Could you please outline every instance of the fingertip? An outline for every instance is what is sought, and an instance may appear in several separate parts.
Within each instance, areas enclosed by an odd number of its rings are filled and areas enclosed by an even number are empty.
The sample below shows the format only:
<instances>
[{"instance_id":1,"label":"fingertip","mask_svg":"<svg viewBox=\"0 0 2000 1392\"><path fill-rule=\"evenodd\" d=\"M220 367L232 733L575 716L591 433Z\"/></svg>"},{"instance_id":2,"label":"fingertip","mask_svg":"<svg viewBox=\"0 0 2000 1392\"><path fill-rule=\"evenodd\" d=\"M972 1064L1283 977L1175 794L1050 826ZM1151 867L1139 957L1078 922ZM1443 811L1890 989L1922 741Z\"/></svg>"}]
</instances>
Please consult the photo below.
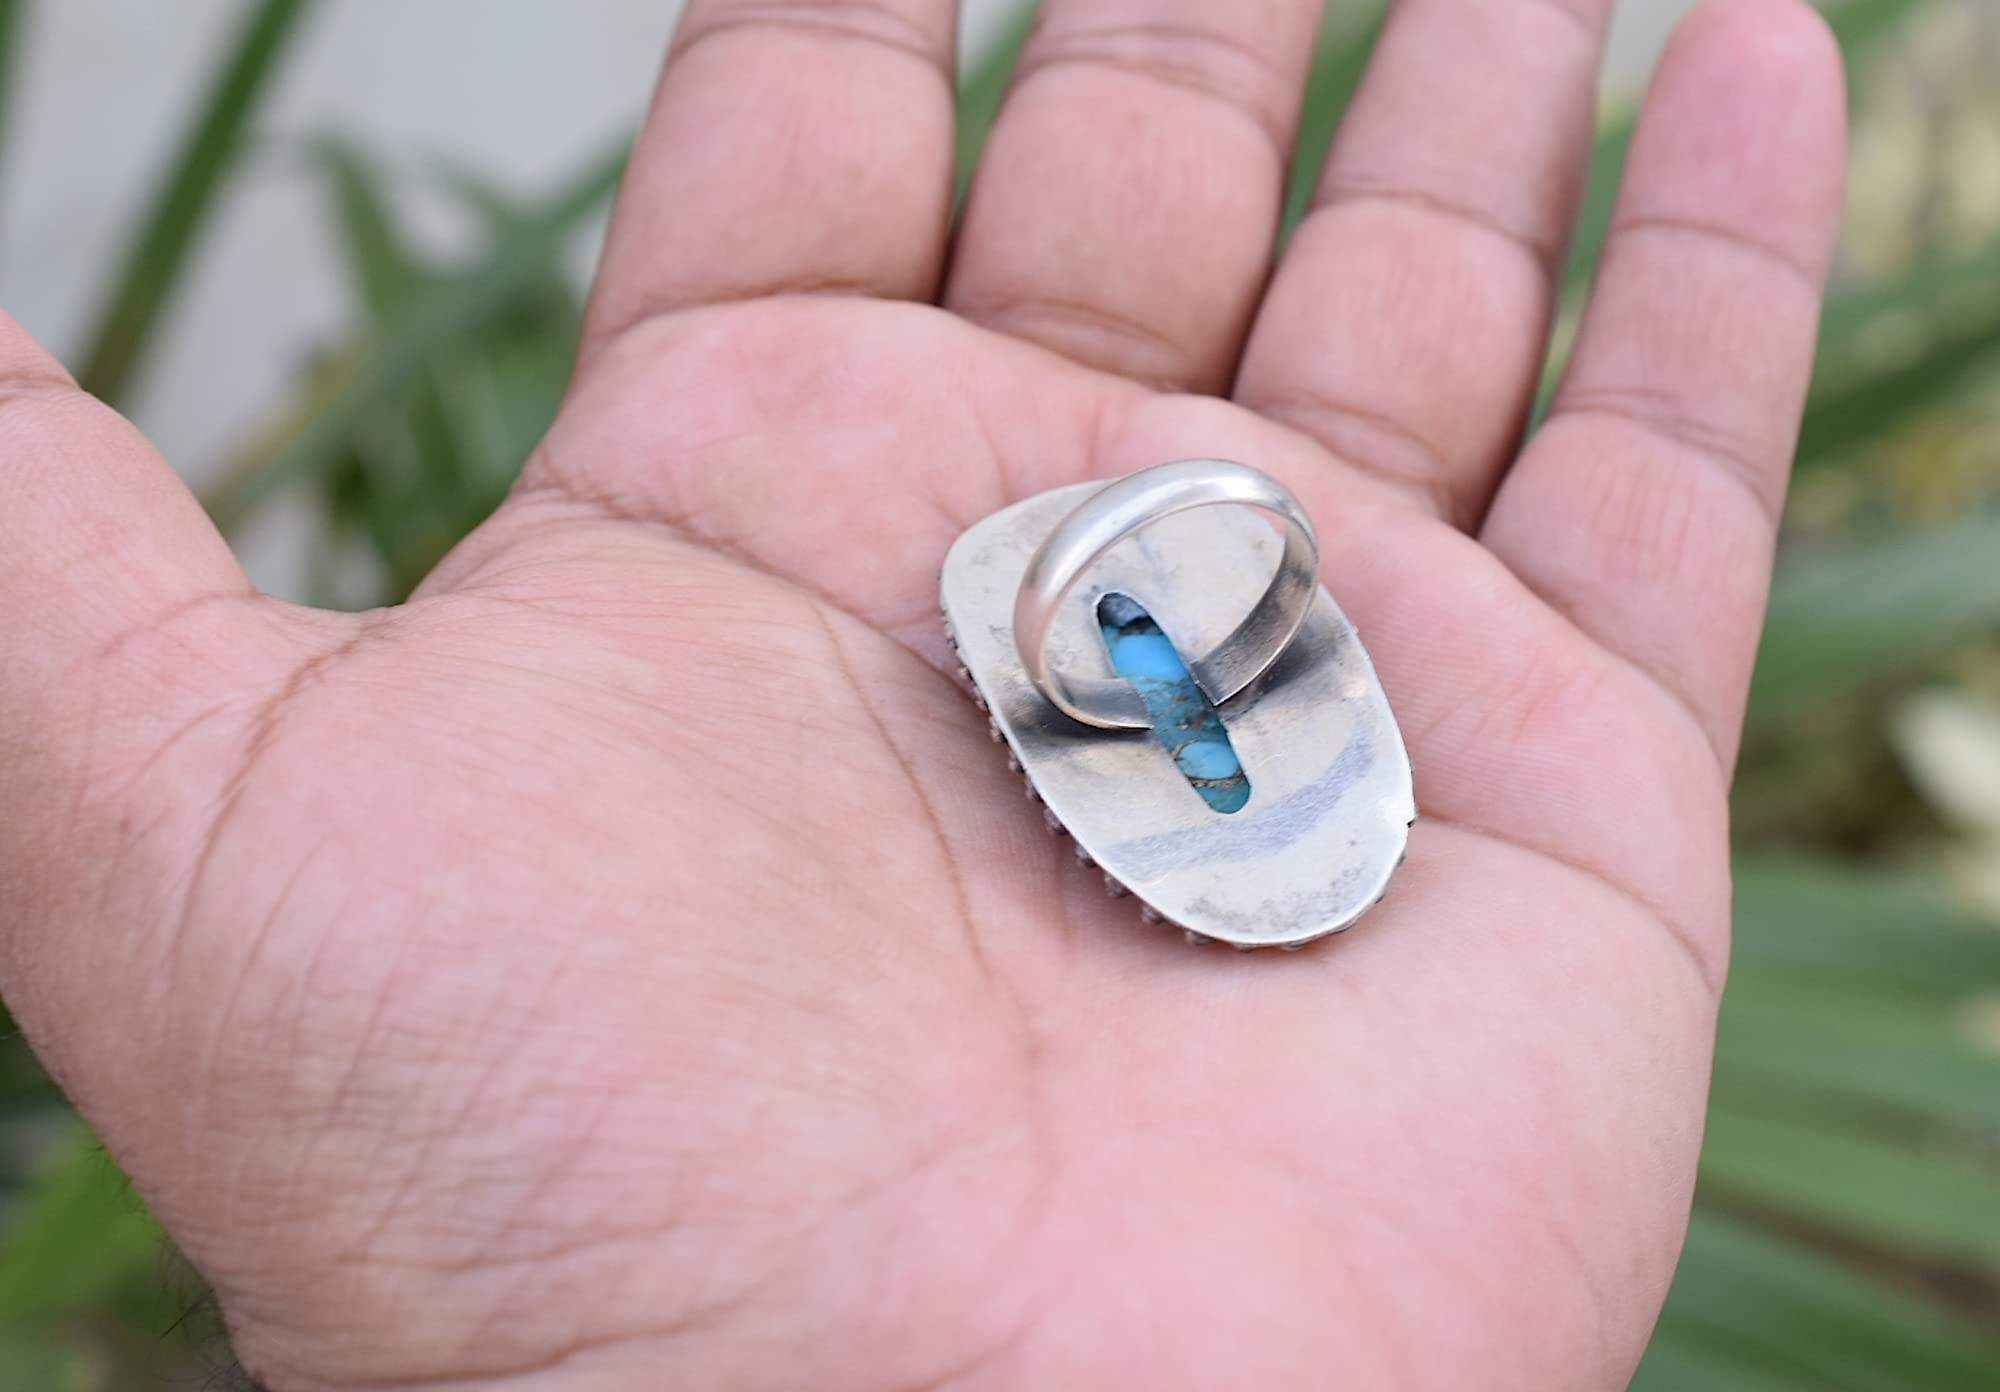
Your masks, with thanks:
<instances>
[{"instance_id":1,"label":"fingertip","mask_svg":"<svg viewBox=\"0 0 2000 1392\"><path fill-rule=\"evenodd\" d=\"M1620 217L1710 223L1721 219L1759 232L1813 275L1822 276L1830 264L1845 196L1846 87L1841 49L1825 18L1805 0L1706 0L1681 23L1659 61L1629 165L1645 177L1629 185Z\"/></svg>"},{"instance_id":2,"label":"fingertip","mask_svg":"<svg viewBox=\"0 0 2000 1392\"><path fill-rule=\"evenodd\" d=\"M1845 113L1844 58L1837 38L1823 14L1807 0L1705 0L1684 18L1665 47L1655 81L1698 86L1724 124L1751 116L1761 121L1780 98L1809 123Z\"/></svg>"},{"instance_id":3,"label":"fingertip","mask_svg":"<svg viewBox=\"0 0 2000 1392\"><path fill-rule=\"evenodd\" d=\"M13 318L0 311L0 639L9 660L0 666L0 703L21 690L39 687L117 634L137 629L194 596L248 591L248 580L186 485L129 421L76 385L69 372Z\"/></svg>"},{"instance_id":4,"label":"fingertip","mask_svg":"<svg viewBox=\"0 0 2000 1392\"><path fill-rule=\"evenodd\" d=\"M1705 0L1691 9L1678 26L1669 44L1669 52L1686 45L1707 42L1719 36L1726 45L1746 47L1761 44L1777 49L1810 50L1813 61L1840 63L1839 41L1824 16L1810 0Z\"/></svg>"}]
</instances>

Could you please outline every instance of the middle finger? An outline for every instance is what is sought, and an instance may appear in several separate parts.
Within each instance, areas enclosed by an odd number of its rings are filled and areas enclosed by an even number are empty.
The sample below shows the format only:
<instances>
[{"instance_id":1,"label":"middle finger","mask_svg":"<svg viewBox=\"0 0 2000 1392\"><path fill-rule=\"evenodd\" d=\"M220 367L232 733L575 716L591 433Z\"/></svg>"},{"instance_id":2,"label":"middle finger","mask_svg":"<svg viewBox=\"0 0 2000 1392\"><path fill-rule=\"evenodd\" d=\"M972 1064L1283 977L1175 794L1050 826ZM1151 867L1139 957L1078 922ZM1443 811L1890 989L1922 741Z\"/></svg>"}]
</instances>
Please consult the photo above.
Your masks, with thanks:
<instances>
[{"instance_id":1,"label":"middle finger","mask_svg":"<svg viewBox=\"0 0 2000 1392\"><path fill-rule=\"evenodd\" d=\"M1215 391L1226 386L1269 265L1304 81L1312 59L1323 6L1314 0L1047 0L990 140L968 202L944 303L961 315L1084 362L1160 386Z\"/></svg>"}]
</instances>

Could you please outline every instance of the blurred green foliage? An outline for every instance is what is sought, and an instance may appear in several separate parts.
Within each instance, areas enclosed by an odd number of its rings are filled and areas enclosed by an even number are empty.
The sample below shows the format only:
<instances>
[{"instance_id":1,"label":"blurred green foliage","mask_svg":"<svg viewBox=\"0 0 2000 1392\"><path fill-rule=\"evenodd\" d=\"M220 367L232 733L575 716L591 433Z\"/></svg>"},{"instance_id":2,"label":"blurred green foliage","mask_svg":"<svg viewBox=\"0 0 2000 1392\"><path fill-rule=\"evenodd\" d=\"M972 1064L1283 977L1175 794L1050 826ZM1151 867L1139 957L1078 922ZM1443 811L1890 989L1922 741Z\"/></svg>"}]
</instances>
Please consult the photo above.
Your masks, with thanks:
<instances>
[{"instance_id":1,"label":"blurred green foliage","mask_svg":"<svg viewBox=\"0 0 2000 1392\"><path fill-rule=\"evenodd\" d=\"M243 24L183 146L167 166L119 277L114 281L77 375L84 388L108 399L120 397L139 364L176 287L221 185L234 163L249 122L305 7L306 0L266 0L246 9Z\"/></svg>"},{"instance_id":2,"label":"blurred green foliage","mask_svg":"<svg viewBox=\"0 0 2000 1392\"><path fill-rule=\"evenodd\" d=\"M1738 929L1695 1223L1656 1341L1634 1385L1644 1392L1969 1392L2000 1379L2000 928L1953 886L1952 831L1907 779L1889 738L1900 700L1939 681L2000 699L2000 437L1979 406L2000 384L2000 218L1981 242L1923 236L1843 271L1830 302L1800 450L1800 473L1756 683L1738 798ZM312 148L355 304L351 331L304 367L294 392L240 448L207 500L225 529L242 529L278 498L307 499L324 521L313 540L312 584L319 601L355 607L395 600L497 503L559 404L577 337L580 302L563 260L616 186L624 151L607 151L546 197L524 203L462 172L438 177L483 229L474 252L445 262L419 252L398 222L396 189L369 153L329 140ZM0 1014L0 1392L114 1389L192 1366L175 1331L189 1293L163 1277L163 1244L156 1228ZM114 401L142 368L198 233L240 167L244 137L308 0L246 4L243 23L112 284L82 375ZM1315 168L1360 77L1380 16L1365 5L1330 23L1308 97L1288 225L1308 207ZM1978 0L1849 0L1828 7L1850 57L1864 134L1873 72L1908 64L1913 33ZM1633 115L1621 105L1604 122L1563 299L1571 324L1601 250ZM969 178L1026 23L965 75L959 178ZM0 0L0 62L12 54L17 4Z\"/></svg>"}]
</instances>

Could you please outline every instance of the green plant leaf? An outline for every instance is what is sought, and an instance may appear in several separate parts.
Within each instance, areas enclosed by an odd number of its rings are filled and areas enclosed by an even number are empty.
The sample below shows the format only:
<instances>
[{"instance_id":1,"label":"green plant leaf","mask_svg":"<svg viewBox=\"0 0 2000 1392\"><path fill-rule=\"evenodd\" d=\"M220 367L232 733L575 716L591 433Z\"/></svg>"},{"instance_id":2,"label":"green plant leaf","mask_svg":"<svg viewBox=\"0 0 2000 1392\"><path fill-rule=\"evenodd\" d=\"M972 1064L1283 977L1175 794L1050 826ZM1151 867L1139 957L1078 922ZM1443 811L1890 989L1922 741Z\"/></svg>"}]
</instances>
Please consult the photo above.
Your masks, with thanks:
<instances>
[{"instance_id":1,"label":"green plant leaf","mask_svg":"<svg viewBox=\"0 0 2000 1392\"><path fill-rule=\"evenodd\" d=\"M1744 854L1734 863L1736 935L1731 976L1763 974L1910 987L1949 1002L2000 982L2000 931L1936 892L1927 882L1878 870L1862 870L1813 860Z\"/></svg>"},{"instance_id":2,"label":"green plant leaf","mask_svg":"<svg viewBox=\"0 0 2000 1392\"><path fill-rule=\"evenodd\" d=\"M1940 325L1989 324L2000 304L2000 238L1991 243L1972 252L1926 258L1894 278L1834 286L1823 310L1815 385L1835 394L1874 369L1870 360L1887 356L1870 341L1890 330L1905 340L1923 337L1923 330Z\"/></svg>"},{"instance_id":3,"label":"green plant leaf","mask_svg":"<svg viewBox=\"0 0 2000 1392\"><path fill-rule=\"evenodd\" d=\"M1039 7L1037 0L1027 0L1016 7L998 41L961 76L957 101L956 144L956 199L961 205L1021 54L1036 20Z\"/></svg>"},{"instance_id":4,"label":"green plant leaf","mask_svg":"<svg viewBox=\"0 0 2000 1392\"><path fill-rule=\"evenodd\" d=\"M92 1136L79 1124L25 1197L0 1242L0 1329L28 1329L101 1304L118 1287L136 1278L145 1279L159 1259L164 1241L158 1227L130 1192L124 1180Z\"/></svg>"},{"instance_id":5,"label":"green plant leaf","mask_svg":"<svg viewBox=\"0 0 2000 1392\"><path fill-rule=\"evenodd\" d=\"M38 1105L57 1095L53 1083L27 1045L26 1041L7 1010L4 1001L0 1001L0 1106Z\"/></svg>"},{"instance_id":6,"label":"green plant leaf","mask_svg":"<svg viewBox=\"0 0 2000 1392\"><path fill-rule=\"evenodd\" d=\"M1805 465L1877 439L1916 414L1945 404L1981 372L2000 365L2000 311L1985 322L1937 334L1918 354L1860 381L1833 382L1811 394L1801 425L1797 456Z\"/></svg>"},{"instance_id":7,"label":"green plant leaf","mask_svg":"<svg viewBox=\"0 0 2000 1392\"><path fill-rule=\"evenodd\" d=\"M4 155L6 137L11 131L12 103L19 56L18 49L24 11L27 7L27 0L0 0L0 155Z\"/></svg>"},{"instance_id":8,"label":"green plant leaf","mask_svg":"<svg viewBox=\"0 0 2000 1392\"><path fill-rule=\"evenodd\" d=\"M1802 424L1798 449L1801 466L1848 456L1917 414L1944 406L1983 370L2000 366L2000 239L1971 253L1928 258L1891 280L1835 289L1823 316L1812 389Z\"/></svg>"},{"instance_id":9,"label":"green plant leaf","mask_svg":"<svg viewBox=\"0 0 2000 1392\"><path fill-rule=\"evenodd\" d=\"M473 267L425 286L354 347L339 355L297 409L276 428L251 443L206 498L211 514L226 532L239 524L258 506L281 489L321 477L366 423L398 402L416 376L445 353L489 330L526 288L545 276L580 223L610 197L623 171L626 149L622 142L615 153L592 163L583 174L496 240Z\"/></svg>"},{"instance_id":10,"label":"green plant leaf","mask_svg":"<svg viewBox=\"0 0 2000 1392\"><path fill-rule=\"evenodd\" d=\"M1912 14L1926 5L1931 0L1832 0L1822 5L1831 30L1849 61L1850 76L1856 68L1855 59L1865 56L1874 44L1892 32Z\"/></svg>"},{"instance_id":11,"label":"green plant leaf","mask_svg":"<svg viewBox=\"0 0 2000 1392\"><path fill-rule=\"evenodd\" d=\"M1628 1388L1628 1392L1690 1392L1695 1389L1735 1392L1831 1392L1824 1383L1810 1381L1802 1371L1772 1365L1781 1361L1753 1349L1745 1350L1740 1341L1673 1320L1663 1319L1649 1344L1642 1364Z\"/></svg>"},{"instance_id":12,"label":"green plant leaf","mask_svg":"<svg viewBox=\"0 0 2000 1392\"><path fill-rule=\"evenodd\" d=\"M350 280L371 318L379 322L419 285L427 273L395 224L380 171L356 147L338 139L321 139L311 146L312 155L327 177L334 225L338 230Z\"/></svg>"},{"instance_id":13,"label":"green plant leaf","mask_svg":"<svg viewBox=\"0 0 2000 1392\"><path fill-rule=\"evenodd\" d=\"M155 194L87 344L78 378L86 390L114 403L123 396L150 343L162 313L179 282L199 232L239 154L244 133L309 0L261 0L246 15L228 57L207 94L198 119Z\"/></svg>"},{"instance_id":14,"label":"green plant leaf","mask_svg":"<svg viewBox=\"0 0 2000 1392\"><path fill-rule=\"evenodd\" d=\"M1830 544L1787 557L1778 571L1749 702L1751 726L1778 721L1821 700L1826 693L1894 673L1964 635L2000 622L2000 512L1984 512L1943 527L1871 541Z\"/></svg>"},{"instance_id":15,"label":"green plant leaf","mask_svg":"<svg viewBox=\"0 0 2000 1392\"><path fill-rule=\"evenodd\" d=\"M434 186L478 216L494 235L533 215L533 205L525 204L486 172L457 159L440 158L431 162L427 171Z\"/></svg>"},{"instance_id":16,"label":"green plant leaf","mask_svg":"<svg viewBox=\"0 0 2000 1392\"><path fill-rule=\"evenodd\" d=\"M1960 1024L1957 1014L1933 997L1873 981L1842 981L1747 970L1732 974L1719 1026L1716 1091L1841 1106L1860 1106L2000 1136L2000 1053L1979 1045Z\"/></svg>"},{"instance_id":17,"label":"green plant leaf","mask_svg":"<svg viewBox=\"0 0 2000 1392\"><path fill-rule=\"evenodd\" d=\"M1913 1255L1963 1263L1977 1268L2000 1267L2000 1184L1993 1173L1950 1149L1920 1150L1860 1129L1815 1118L1781 1115L1770 1109L1740 1110L1720 1096L1711 1108L1701 1163L1701 1182L1711 1196L1724 1197Z\"/></svg>"},{"instance_id":18,"label":"green plant leaf","mask_svg":"<svg viewBox=\"0 0 2000 1392\"><path fill-rule=\"evenodd\" d=\"M1619 186L1636 128L1637 107L1629 101L1619 103L1601 124L1594 143L1585 186L1564 269L1563 288L1567 295L1580 298L1596 275L1608 237Z\"/></svg>"},{"instance_id":19,"label":"green plant leaf","mask_svg":"<svg viewBox=\"0 0 2000 1392\"><path fill-rule=\"evenodd\" d=\"M447 402L445 381L464 366L460 359L484 351L492 335L484 333L443 350L415 374L397 404L359 425L344 470L327 495L341 523L364 531L388 575L390 588L396 598L406 594L497 499L482 494L476 507L467 499L468 461L458 422ZM388 331L397 309L438 279L407 243L390 210L390 198L379 171L364 155L342 141L322 140L314 150L324 170L350 281L372 332Z\"/></svg>"},{"instance_id":20,"label":"green plant leaf","mask_svg":"<svg viewBox=\"0 0 2000 1392\"><path fill-rule=\"evenodd\" d=\"M446 389L452 415L467 442L468 472L465 484L479 495L477 516L482 516L513 481L522 463L546 432L564 397L575 358L581 310L566 286L553 281L545 288L534 319L483 344L479 352L447 374Z\"/></svg>"},{"instance_id":21,"label":"green plant leaf","mask_svg":"<svg viewBox=\"0 0 2000 1392\"><path fill-rule=\"evenodd\" d=\"M1338 127L1359 86L1384 21L1385 9L1377 0L1372 0L1358 12L1345 6L1329 11L1304 96L1280 238L1288 238L1307 212Z\"/></svg>"},{"instance_id":22,"label":"green plant leaf","mask_svg":"<svg viewBox=\"0 0 2000 1392\"><path fill-rule=\"evenodd\" d=\"M81 1350L56 1341L46 1333L12 1332L0 1330L0 1392L103 1392L104 1384L94 1360Z\"/></svg>"},{"instance_id":23,"label":"green plant leaf","mask_svg":"<svg viewBox=\"0 0 2000 1392\"><path fill-rule=\"evenodd\" d=\"M1798 1242L1763 1232L1734 1217L1697 1209L1655 1343L1633 1387L1648 1392L1736 1391L1742 1384L1729 1380L1674 1380L1666 1375L1684 1350L1735 1351L1739 1363L1758 1355L1766 1368L1788 1368L1816 1392L1927 1392L2000 1386L2000 1349L1931 1305Z\"/></svg>"}]
</instances>

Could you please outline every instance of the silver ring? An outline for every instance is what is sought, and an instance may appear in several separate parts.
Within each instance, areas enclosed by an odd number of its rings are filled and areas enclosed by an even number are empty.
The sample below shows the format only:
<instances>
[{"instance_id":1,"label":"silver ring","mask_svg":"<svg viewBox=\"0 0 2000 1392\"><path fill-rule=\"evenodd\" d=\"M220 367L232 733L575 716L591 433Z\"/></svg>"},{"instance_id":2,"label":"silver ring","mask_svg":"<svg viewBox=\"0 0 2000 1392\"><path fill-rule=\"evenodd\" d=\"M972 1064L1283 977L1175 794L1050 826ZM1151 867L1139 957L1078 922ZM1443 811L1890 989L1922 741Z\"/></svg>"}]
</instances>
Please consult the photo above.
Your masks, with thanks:
<instances>
[{"instance_id":1,"label":"silver ring","mask_svg":"<svg viewBox=\"0 0 2000 1392\"><path fill-rule=\"evenodd\" d=\"M1237 627L1209 652L1188 663L1189 673L1210 701L1218 706L1254 682L1284 653L1304 621L1318 590L1318 541L1308 516L1292 493L1266 474L1236 462L1209 459L1168 462L1134 473L1103 488L1065 517L1041 543L1028 565L1015 600L1013 619L1014 642L1026 673L1043 697L1074 720L1103 729L1146 728L1151 723L1139 694L1124 680L1067 679L1052 669L1047 649L1059 608L1090 567L1114 545L1163 517L1197 508L1229 504L1254 507L1273 514L1285 524L1283 555L1268 588Z\"/></svg>"}]
</instances>

